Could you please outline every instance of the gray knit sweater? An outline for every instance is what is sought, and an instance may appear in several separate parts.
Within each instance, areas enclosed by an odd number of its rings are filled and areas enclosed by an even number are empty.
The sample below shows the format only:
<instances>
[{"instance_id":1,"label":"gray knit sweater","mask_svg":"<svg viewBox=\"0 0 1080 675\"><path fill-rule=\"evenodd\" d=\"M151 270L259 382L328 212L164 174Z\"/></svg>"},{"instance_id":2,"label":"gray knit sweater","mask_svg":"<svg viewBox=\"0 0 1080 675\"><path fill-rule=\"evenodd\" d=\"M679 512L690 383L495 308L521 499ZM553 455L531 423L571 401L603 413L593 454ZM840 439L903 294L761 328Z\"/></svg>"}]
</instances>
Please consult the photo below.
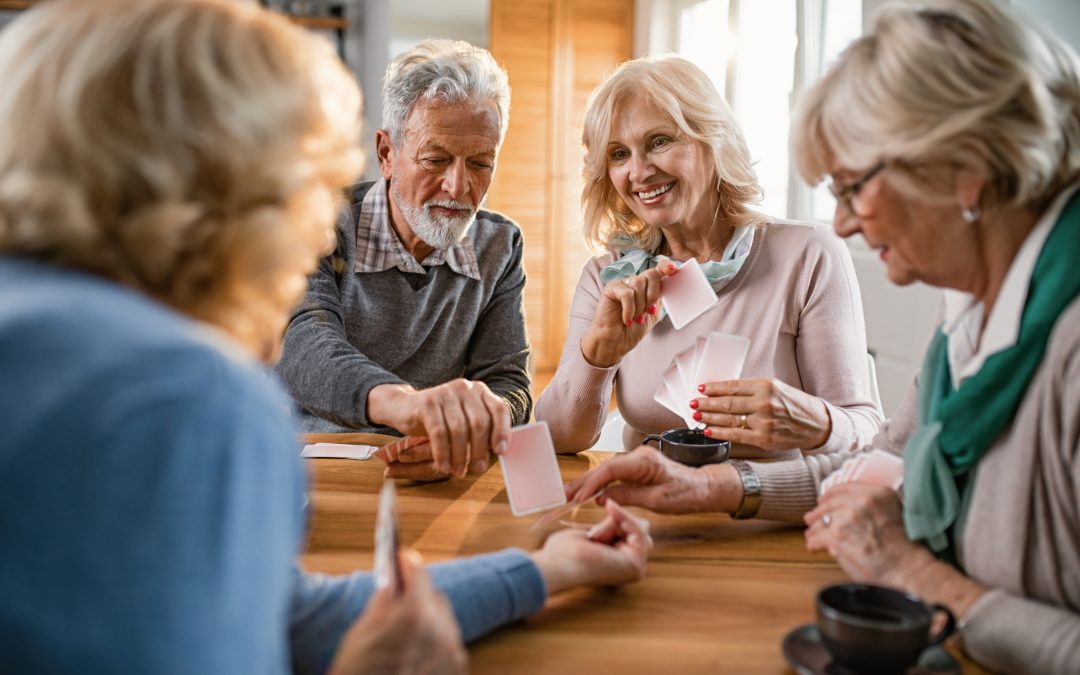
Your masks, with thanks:
<instances>
[{"instance_id":1,"label":"gray knit sweater","mask_svg":"<svg viewBox=\"0 0 1080 675\"><path fill-rule=\"evenodd\" d=\"M526 334L523 305L524 274L522 233L515 223L499 214L481 210L466 237L476 253L481 279L476 280L457 273L446 264L426 268L426 275L405 273L396 268L374 273L355 273L356 227L365 194L374 184L364 182L351 189L351 206L343 210L338 225L338 242L335 252L321 261L304 300L295 313L285 335L283 351L277 370L298 406L298 423L305 432L392 431L369 423L366 410L368 392L379 384L406 383L422 389L460 377L481 381L509 405L513 425L528 421L532 404L528 371L529 346Z\"/></svg>"}]
</instances>

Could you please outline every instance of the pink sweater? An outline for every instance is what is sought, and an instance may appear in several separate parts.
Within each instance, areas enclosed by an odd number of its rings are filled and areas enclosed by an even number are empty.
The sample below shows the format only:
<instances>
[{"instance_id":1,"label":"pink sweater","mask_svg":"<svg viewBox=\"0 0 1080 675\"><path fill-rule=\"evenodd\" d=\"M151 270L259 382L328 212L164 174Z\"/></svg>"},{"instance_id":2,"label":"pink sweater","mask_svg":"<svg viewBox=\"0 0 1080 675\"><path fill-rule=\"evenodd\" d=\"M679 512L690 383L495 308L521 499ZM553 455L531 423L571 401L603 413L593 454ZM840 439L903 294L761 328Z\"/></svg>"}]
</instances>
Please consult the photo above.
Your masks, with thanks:
<instances>
[{"instance_id":1,"label":"pink sweater","mask_svg":"<svg viewBox=\"0 0 1080 675\"><path fill-rule=\"evenodd\" d=\"M579 452L595 444L605 421L614 383L618 407L627 424L623 439L626 450L638 446L645 435L685 426L684 422L652 399L671 358L694 343L698 336L717 331L745 336L751 343L742 376L746 378L774 377L825 400L833 423L829 439L813 453L849 452L870 441L883 419L873 400L870 391L864 319L858 285L846 246L824 226L774 220L757 226L753 247L738 275L719 291L717 304L679 331L665 318L618 364L606 369L592 366L584 358L578 344L590 325L601 293L600 270L614 260L611 253L591 259L584 268L572 302L567 339L557 372L536 405L536 419L548 421L557 452ZM735 456L762 456L762 450L739 445L732 449Z\"/></svg>"}]
</instances>

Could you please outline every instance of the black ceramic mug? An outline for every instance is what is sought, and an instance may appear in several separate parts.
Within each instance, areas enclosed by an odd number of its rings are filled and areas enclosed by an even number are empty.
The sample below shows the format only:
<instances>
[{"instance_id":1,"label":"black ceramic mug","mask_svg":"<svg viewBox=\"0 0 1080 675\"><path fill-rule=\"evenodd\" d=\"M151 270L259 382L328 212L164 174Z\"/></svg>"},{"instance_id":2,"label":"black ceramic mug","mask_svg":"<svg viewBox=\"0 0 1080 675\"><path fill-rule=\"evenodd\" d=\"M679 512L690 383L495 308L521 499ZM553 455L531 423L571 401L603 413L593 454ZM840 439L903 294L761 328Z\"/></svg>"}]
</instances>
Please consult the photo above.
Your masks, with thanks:
<instances>
[{"instance_id":1,"label":"black ceramic mug","mask_svg":"<svg viewBox=\"0 0 1080 675\"><path fill-rule=\"evenodd\" d=\"M683 429L672 429L659 434L646 436L643 443L655 442L663 454L673 460L691 466L699 466L716 463L721 463L727 460L730 452L730 441L715 439L705 435L701 430Z\"/></svg>"},{"instance_id":2,"label":"black ceramic mug","mask_svg":"<svg viewBox=\"0 0 1080 675\"><path fill-rule=\"evenodd\" d=\"M904 673L916 663L924 650L945 640L955 630L956 620L951 611L942 604L928 605L915 596L892 588L854 583L847 583L826 587L819 592L817 600L817 625L826 648L838 664L857 673L880 673L884 675ZM946 623L935 635L930 634L933 617L938 612L946 614Z\"/></svg>"}]
</instances>

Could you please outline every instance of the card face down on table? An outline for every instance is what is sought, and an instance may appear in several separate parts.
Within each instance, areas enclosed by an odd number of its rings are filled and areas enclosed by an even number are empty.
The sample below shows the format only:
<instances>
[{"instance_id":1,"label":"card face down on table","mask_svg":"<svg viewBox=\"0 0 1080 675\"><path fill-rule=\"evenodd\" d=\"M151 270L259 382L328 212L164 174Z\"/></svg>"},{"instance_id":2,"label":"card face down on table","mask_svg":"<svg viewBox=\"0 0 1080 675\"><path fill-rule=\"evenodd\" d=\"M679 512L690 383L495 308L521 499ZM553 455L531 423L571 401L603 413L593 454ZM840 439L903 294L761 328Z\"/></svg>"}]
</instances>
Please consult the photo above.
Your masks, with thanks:
<instances>
[{"instance_id":1,"label":"card face down on table","mask_svg":"<svg viewBox=\"0 0 1080 675\"><path fill-rule=\"evenodd\" d=\"M499 459L512 512L515 516L523 516L566 504L565 491L549 430L546 421L512 428L508 450Z\"/></svg>"}]
</instances>

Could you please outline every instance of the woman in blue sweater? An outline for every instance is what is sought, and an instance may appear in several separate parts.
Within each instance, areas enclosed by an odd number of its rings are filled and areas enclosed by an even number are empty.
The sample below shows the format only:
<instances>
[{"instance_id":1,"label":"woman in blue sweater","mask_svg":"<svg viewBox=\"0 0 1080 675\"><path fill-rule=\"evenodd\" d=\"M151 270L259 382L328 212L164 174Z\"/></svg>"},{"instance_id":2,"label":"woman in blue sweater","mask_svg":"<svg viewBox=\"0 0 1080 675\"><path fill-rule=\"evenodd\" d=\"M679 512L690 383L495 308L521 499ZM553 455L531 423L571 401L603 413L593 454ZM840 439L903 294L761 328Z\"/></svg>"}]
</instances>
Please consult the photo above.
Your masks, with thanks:
<instances>
[{"instance_id":1,"label":"woman in blue sweater","mask_svg":"<svg viewBox=\"0 0 1080 675\"><path fill-rule=\"evenodd\" d=\"M404 594L392 599L376 591L368 574L333 577L306 574L294 566L302 542L304 473L279 388L268 382L260 363L274 359L288 313L318 258L332 245L336 187L350 183L360 170L358 89L328 45L255 5L221 0L55 0L28 11L0 34L0 317L0 663L5 671L114 673L459 672L466 666L462 642L541 608L547 595L577 584L621 584L640 578L650 541L644 526L619 509L610 510L609 543L592 542L577 532L559 533L534 554L510 550L424 569L409 555L403 556Z\"/></svg>"}]
</instances>

